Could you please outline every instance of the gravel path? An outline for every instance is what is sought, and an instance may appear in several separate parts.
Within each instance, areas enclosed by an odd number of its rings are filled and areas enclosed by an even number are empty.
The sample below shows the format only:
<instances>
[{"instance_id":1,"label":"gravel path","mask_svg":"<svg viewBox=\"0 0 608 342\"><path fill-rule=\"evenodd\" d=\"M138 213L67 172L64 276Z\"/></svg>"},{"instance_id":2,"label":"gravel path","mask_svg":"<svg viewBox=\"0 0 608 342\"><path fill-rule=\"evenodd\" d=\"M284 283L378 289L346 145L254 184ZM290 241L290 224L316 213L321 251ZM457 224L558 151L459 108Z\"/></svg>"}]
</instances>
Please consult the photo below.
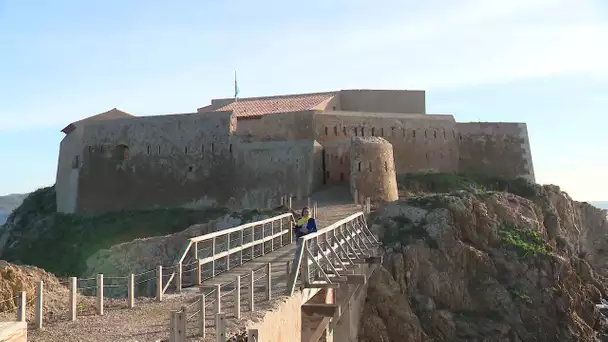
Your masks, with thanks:
<instances>
[{"instance_id":1,"label":"gravel path","mask_svg":"<svg viewBox=\"0 0 608 342\"><path fill-rule=\"evenodd\" d=\"M177 310L183 305L190 305L187 316L195 315L187 321L189 341L215 341L214 325L215 305L211 303L215 297L212 293L206 297L206 338L199 337L196 311L199 305L195 303L199 298L200 293L198 288L186 288L179 294L166 293L162 302L147 298L137 298L135 308L129 309L125 300L111 300L105 307L105 316L96 316L93 310L87 310L74 322L67 321L67 302L65 312L58 312L45 319L43 330L37 330L30 324L28 335L30 341L56 341L69 342L73 341L88 342L110 341L114 342L131 341L163 341L168 339L168 329L171 310ZM222 289L222 310L227 316L226 324L229 336L243 332L248 322L262 319L267 311L277 307L287 297L284 297L287 279L285 268L285 262L293 257L293 243L265 256L242 265L231 270L229 274L247 274L251 268L262 267L265 262L272 262L272 299L269 303L266 297L263 278L256 282L254 312L250 311L247 285L249 280L242 282L241 292L242 302L241 307L242 313L240 321L234 318L234 294L228 294L229 288ZM313 196L313 200L318 202L318 213L317 218L320 229L357 211L357 207L353 205L346 190L342 188L328 190ZM94 298L81 297L83 303L93 304ZM263 269L255 273L257 278L264 277Z\"/></svg>"}]
</instances>

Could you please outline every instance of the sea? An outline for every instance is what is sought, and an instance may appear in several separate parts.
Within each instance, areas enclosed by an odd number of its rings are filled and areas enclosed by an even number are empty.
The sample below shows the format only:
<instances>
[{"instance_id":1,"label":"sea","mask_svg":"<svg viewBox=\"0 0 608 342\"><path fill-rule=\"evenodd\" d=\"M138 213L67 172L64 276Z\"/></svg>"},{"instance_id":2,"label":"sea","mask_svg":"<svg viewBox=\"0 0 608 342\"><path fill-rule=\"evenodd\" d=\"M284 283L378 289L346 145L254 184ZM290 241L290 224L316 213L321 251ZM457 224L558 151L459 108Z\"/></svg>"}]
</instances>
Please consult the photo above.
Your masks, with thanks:
<instances>
[{"instance_id":1,"label":"sea","mask_svg":"<svg viewBox=\"0 0 608 342\"><path fill-rule=\"evenodd\" d=\"M608 209L608 201L591 201L589 203L597 207L604 209Z\"/></svg>"}]
</instances>

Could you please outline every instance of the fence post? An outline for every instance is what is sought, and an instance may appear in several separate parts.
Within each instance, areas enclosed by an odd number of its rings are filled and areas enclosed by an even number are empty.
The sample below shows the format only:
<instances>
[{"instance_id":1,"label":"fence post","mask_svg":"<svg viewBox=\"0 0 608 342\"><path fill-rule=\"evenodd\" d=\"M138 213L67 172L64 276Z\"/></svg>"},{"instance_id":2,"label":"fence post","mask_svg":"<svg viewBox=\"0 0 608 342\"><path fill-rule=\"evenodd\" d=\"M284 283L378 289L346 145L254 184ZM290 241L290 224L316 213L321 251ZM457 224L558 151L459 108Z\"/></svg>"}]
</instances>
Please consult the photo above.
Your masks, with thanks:
<instances>
[{"instance_id":1,"label":"fence post","mask_svg":"<svg viewBox=\"0 0 608 342\"><path fill-rule=\"evenodd\" d=\"M205 307L206 301L205 294L201 293L200 297L199 318L198 323L199 333L202 338L205 338L206 333L205 328ZM203 292L203 288L201 288L201 292Z\"/></svg>"},{"instance_id":2,"label":"fence post","mask_svg":"<svg viewBox=\"0 0 608 342\"><path fill-rule=\"evenodd\" d=\"M249 329L248 332L248 337L247 341L252 342L258 342L259 340L259 336L258 329Z\"/></svg>"},{"instance_id":3,"label":"fence post","mask_svg":"<svg viewBox=\"0 0 608 342\"><path fill-rule=\"evenodd\" d=\"M288 198L288 205L289 209L292 209L292 195L290 194Z\"/></svg>"},{"instance_id":4,"label":"fence post","mask_svg":"<svg viewBox=\"0 0 608 342\"><path fill-rule=\"evenodd\" d=\"M216 313L220 312L221 310L221 285L216 285Z\"/></svg>"},{"instance_id":5,"label":"fence post","mask_svg":"<svg viewBox=\"0 0 608 342\"><path fill-rule=\"evenodd\" d=\"M268 263L266 269L267 267L267 273L266 282L265 287L266 285L266 291L267 299L270 300L271 299L272 287L272 264L270 263Z\"/></svg>"},{"instance_id":6,"label":"fence post","mask_svg":"<svg viewBox=\"0 0 608 342\"><path fill-rule=\"evenodd\" d=\"M176 342L176 333L177 329L176 325L177 321L177 311L173 309L170 313L169 335L169 342Z\"/></svg>"},{"instance_id":7,"label":"fence post","mask_svg":"<svg viewBox=\"0 0 608 342\"><path fill-rule=\"evenodd\" d=\"M75 277L70 277L69 280L69 303L70 319L71 321L75 321L77 316L77 278Z\"/></svg>"},{"instance_id":8,"label":"fence post","mask_svg":"<svg viewBox=\"0 0 608 342\"><path fill-rule=\"evenodd\" d=\"M187 306L183 305L178 313L177 318L177 341L180 342L186 342L187 330Z\"/></svg>"},{"instance_id":9,"label":"fence post","mask_svg":"<svg viewBox=\"0 0 608 342\"><path fill-rule=\"evenodd\" d=\"M368 214L371 212L371 201L370 197L366 197L365 200L365 213Z\"/></svg>"},{"instance_id":10,"label":"fence post","mask_svg":"<svg viewBox=\"0 0 608 342\"><path fill-rule=\"evenodd\" d=\"M318 203L315 201L313 205L314 209L313 213L314 213L313 219L314 217L316 220L318 213L317 214L318 208Z\"/></svg>"},{"instance_id":11,"label":"fence post","mask_svg":"<svg viewBox=\"0 0 608 342\"><path fill-rule=\"evenodd\" d=\"M237 275L235 281L234 303L235 307L235 315L236 319L240 319L241 317L241 293L240 289L241 285L241 279L239 275Z\"/></svg>"},{"instance_id":12,"label":"fence post","mask_svg":"<svg viewBox=\"0 0 608 342\"><path fill-rule=\"evenodd\" d=\"M37 329L41 329L43 324L43 302L44 300L43 296L44 290L44 284L42 280L38 282L37 293L36 305L35 318L35 325Z\"/></svg>"},{"instance_id":13,"label":"fence post","mask_svg":"<svg viewBox=\"0 0 608 342\"><path fill-rule=\"evenodd\" d=\"M99 315L103 315L104 313L104 283L103 274L97 274L97 288L96 286L97 294L97 310Z\"/></svg>"},{"instance_id":14,"label":"fence post","mask_svg":"<svg viewBox=\"0 0 608 342\"><path fill-rule=\"evenodd\" d=\"M255 272L252 270L250 274L249 294L250 304L250 311L253 312L255 307L254 302L255 281Z\"/></svg>"},{"instance_id":15,"label":"fence post","mask_svg":"<svg viewBox=\"0 0 608 342\"><path fill-rule=\"evenodd\" d=\"M216 316L216 320L215 324L216 328L216 342L226 342L226 333L225 318L225 314L223 313L217 313Z\"/></svg>"},{"instance_id":16,"label":"fence post","mask_svg":"<svg viewBox=\"0 0 608 342\"><path fill-rule=\"evenodd\" d=\"M182 269L183 271L182 262L181 262L177 264L176 285L176 289L178 293L181 293L182 291L182 279L183 274Z\"/></svg>"},{"instance_id":17,"label":"fence post","mask_svg":"<svg viewBox=\"0 0 608 342\"><path fill-rule=\"evenodd\" d=\"M26 314L27 296L25 291L22 291L19 298L19 302L17 314L17 321L24 322L26 321Z\"/></svg>"},{"instance_id":18,"label":"fence post","mask_svg":"<svg viewBox=\"0 0 608 342\"><path fill-rule=\"evenodd\" d=\"M156 278L157 276L156 283L156 297L157 301L161 302L162 301L163 293L163 278L162 265L159 265L156 272Z\"/></svg>"},{"instance_id":19,"label":"fence post","mask_svg":"<svg viewBox=\"0 0 608 342\"><path fill-rule=\"evenodd\" d=\"M128 305L129 309L134 307L135 299L135 281L134 274L131 273L128 278Z\"/></svg>"}]
</instances>

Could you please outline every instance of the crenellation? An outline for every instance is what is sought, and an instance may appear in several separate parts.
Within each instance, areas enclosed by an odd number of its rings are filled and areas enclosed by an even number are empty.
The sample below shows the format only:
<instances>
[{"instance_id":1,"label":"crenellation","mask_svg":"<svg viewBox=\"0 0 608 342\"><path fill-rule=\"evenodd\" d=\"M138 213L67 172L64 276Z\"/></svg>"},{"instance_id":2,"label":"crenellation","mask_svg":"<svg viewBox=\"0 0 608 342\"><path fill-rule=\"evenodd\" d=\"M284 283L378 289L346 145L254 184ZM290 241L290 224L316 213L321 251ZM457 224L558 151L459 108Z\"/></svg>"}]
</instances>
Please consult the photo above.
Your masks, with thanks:
<instances>
[{"instance_id":1,"label":"crenellation","mask_svg":"<svg viewBox=\"0 0 608 342\"><path fill-rule=\"evenodd\" d=\"M283 194L307 196L329 183L362 184L355 173L369 174L377 186L392 188L390 177L410 172L482 172L511 177L522 177L535 180L526 123L458 123L450 114L426 114L425 91L375 90L348 90L335 92L290 95L233 100L225 99L217 100L193 113L136 117L116 109L70 124L63 130L66 135L61 143L56 181L58 210L64 212L120 210L158 206L172 206L198 202L239 207L255 207L278 201ZM371 154L362 159L353 157L353 143L362 139L382 139L382 158ZM386 190L383 198L393 198L392 190Z\"/></svg>"}]
</instances>

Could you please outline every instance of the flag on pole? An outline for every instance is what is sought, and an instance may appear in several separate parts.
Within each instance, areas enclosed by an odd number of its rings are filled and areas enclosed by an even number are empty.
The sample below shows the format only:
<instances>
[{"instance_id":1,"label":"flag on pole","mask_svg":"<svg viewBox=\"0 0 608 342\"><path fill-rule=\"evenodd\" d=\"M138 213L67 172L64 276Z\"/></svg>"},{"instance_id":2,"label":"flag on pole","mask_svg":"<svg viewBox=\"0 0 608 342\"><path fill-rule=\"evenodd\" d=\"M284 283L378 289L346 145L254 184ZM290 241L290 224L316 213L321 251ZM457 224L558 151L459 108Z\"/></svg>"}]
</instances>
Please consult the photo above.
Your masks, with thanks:
<instances>
[{"instance_id":1,"label":"flag on pole","mask_svg":"<svg viewBox=\"0 0 608 342\"><path fill-rule=\"evenodd\" d=\"M237 77L236 72L235 70L234 79L234 98L236 99L238 98L239 90L237 82Z\"/></svg>"}]
</instances>

